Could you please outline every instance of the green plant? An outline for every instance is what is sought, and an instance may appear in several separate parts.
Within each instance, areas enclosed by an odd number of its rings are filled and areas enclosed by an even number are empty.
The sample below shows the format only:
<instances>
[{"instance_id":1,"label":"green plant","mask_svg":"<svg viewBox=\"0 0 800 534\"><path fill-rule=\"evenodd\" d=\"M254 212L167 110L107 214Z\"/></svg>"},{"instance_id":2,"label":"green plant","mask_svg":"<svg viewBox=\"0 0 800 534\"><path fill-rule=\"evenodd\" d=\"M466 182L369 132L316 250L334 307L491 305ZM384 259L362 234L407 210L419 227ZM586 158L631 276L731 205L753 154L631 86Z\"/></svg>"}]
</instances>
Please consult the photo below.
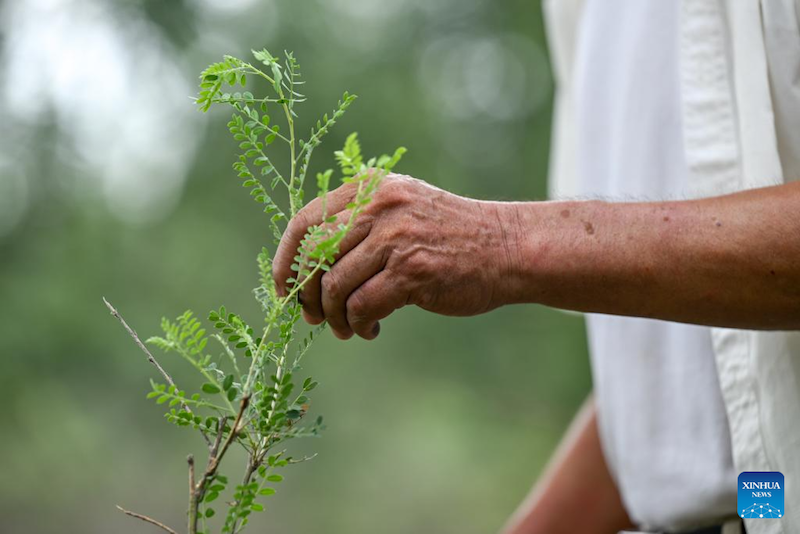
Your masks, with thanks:
<instances>
[{"instance_id":1,"label":"green plant","mask_svg":"<svg viewBox=\"0 0 800 534\"><path fill-rule=\"evenodd\" d=\"M406 149L365 161L355 132L348 137L343 149L335 153L345 183L353 184L357 191L344 223L325 213L325 200L333 173L330 169L317 175L317 189L323 206L324 224L310 228L299 248L288 294L280 297L274 286L270 251L264 247L257 257L259 283L253 293L263 312L263 326L257 331L245 319L222 306L208 315L211 326L208 331L190 310L173 321L162 319L162 337L152 337L146 342L185 360L200 376L199 392L179 387L110 303L105 303L160 372L165 382L151 381L150 399L167 406L166 419L175 425L196 430L209 446L205 467L196 469L194 457L188 457L190 487L187 528L188 534L209 534L214 523L225 533L239 533L247 525L250 514L264 510L258 499L273 494L286 466L309 459L289 457L284 446L289 439L318 435L322 427L322 417L305 425L310 392L318 385L311 377L300 379L301 361L314 339L314 331L299 340L295 329L302 312L297 295L308 279L327 270L335 260L340 244L386 174L397 164ZM233 166L254 200L261 205L277 242L287 222L303 205L305 179L313 151L356 97L345 93L335 110L316 122L305 141L296 137L297 106L305 99L298 89L303 83L295 57L287 52L283 61L264 50L252 52L259 66L229 56L202 71L197 105L203 112L218 104L234 109L228 127L242 151ZM232 446L242 447L248 455L239 483L231 484L220 466ZM268 87L269 96L258 98L248 91L227 92L223 89L242 87L257 80ZM288 151L288 162L282 171L272 162L277 145ZM175 534L173 529L147 516L120 509L124 512ZM285 203L273 195L280 190L286 194ZM220 502L227 510L215 518ZM276 115L283 124L284 130L272 120ZM220 498L227 491L231 498Z\"/></svg>"}]
</instances>

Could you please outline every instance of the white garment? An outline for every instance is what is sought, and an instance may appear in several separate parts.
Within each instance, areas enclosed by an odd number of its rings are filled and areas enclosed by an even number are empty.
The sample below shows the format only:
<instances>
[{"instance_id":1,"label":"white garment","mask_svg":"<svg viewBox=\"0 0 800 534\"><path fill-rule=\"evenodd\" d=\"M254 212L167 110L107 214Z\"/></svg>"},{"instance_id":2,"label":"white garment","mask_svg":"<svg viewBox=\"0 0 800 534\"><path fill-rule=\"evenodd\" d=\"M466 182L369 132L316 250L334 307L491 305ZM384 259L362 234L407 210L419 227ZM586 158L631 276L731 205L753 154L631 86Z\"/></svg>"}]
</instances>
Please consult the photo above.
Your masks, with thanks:
<instances>
[{"instance_id":1,"label":"white garment","mask_svg":"<svg viewBox=\"0 0 800 534\"><path fill-rule=\"evenodd\" d=\"M590 314L587 318L598 420L604 452L629 514L636 524L677 528L720 523L736 514L737 476L733 466L729 430L714 359L711 328L646 319ZM648 200L681 199L689 196L689 173L683 147L679 69L678 65L680 1L588 0L583 13L575 59L575 98L577 135L577 194L582 198L603 198L609 200ZM665 491L673 496L667 500L662 496Z\"/></svg>"},{"instance_id":2,"label":"white garment","mask_svg":"<svg viewBox=\"0 0 800 534\"><path fill-rule=\"evenodd\" d=\"M691 195L707 196L786 182L800 177L800 160L797 148L800 129L800 33L797 0L680 0L679 57L682 131ZM800 534L800 342L799 332L760 332L719 328L711 329L718 376L730 428L735 471L780 471L786 476L786 513L782 519L745 519L748 534ZM584 6L584 0L547 0L543 2L557 86L550 178L552 197L577 195L576 161L578 138L576 126L574 63L580 21ZM669 488L652 488L666 502L677 497ZM725 534L738 530L738 521L731 521L724 530Z\"/></svg>"}]
</instances>

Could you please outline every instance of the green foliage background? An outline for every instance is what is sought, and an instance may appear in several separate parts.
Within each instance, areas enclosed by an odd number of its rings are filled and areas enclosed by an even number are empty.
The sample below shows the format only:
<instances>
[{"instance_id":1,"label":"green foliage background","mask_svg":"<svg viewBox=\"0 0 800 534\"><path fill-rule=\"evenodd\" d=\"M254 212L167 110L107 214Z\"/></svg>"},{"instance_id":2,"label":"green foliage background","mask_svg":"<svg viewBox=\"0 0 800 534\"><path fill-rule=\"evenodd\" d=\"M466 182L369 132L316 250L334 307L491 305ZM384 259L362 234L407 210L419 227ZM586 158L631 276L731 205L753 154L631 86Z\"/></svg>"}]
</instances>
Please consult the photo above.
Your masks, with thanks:
<instances>
[{"instance_id":1,"label":"green foliage background","mask_svg":"<svg viewBox=\"0 0 800 534\"><path fill-rule=\"evenodd\" d=\"M244 196L230 167L236 148L225 127L226 112L200 117L173 134L176 142L190 139L196 144L176 204L133 223L99 195L104 173L93 171L67 128L70 116L55 99L30 121L13 114L9 93L24 77L0 86L0 117L4 122L0 148L0 223L14 210L22 214L0 231L0 386L4 400L0 415L0 530L11 532L149 532L148 527L115 511L116 503L182 526L186 491L185 454L203 448L196 436L163 422L160 408L143 399L154 371L100 301L105 294L144 338L158 332L160 315L176 316L185 309L207 310L220 302L258 318L250 291L256 276L253 256L272 240L263 213ZM582 320L537 306L514 306L475 318L445 318L406 308L385 322L379 340L339 342L326 332L307 356L306 368L320 381L312 411L325 414L328 429L322 440L297 444L321 454L296 469L254 524L281 533L488 533L496 530L535 479L570 418L590 388ZM97 4L110 27L141 24L135 39L152 41L174 60L179 78L186 80L187 98L176 102L195 114L189 99L198 71L225 53L244 55L249 48L293 49L309 82L305 117L322 115L346 89L360 96L317 154L312 173L332 165L332 147L340 147L347 132L358 131L367 154L402 144L410 149L399 170L463 195L500 199L544 199L551 110L552 86L539 2L472 0L294 0L218 2L144 1ZM13 14L43 2L0 2L0 21L11 38ZM119 129L129 128L138 110L118 101ZM24 51L10 38L0 41L5 64ZM178 377L190 370L167 354L160 361ZM139 161L133 157L124 163L135 178ZM174 126L171 113L163 114L163 128ZM93 69L100 80L107 65L97 64Z\"/></svg>"}]
</instances>

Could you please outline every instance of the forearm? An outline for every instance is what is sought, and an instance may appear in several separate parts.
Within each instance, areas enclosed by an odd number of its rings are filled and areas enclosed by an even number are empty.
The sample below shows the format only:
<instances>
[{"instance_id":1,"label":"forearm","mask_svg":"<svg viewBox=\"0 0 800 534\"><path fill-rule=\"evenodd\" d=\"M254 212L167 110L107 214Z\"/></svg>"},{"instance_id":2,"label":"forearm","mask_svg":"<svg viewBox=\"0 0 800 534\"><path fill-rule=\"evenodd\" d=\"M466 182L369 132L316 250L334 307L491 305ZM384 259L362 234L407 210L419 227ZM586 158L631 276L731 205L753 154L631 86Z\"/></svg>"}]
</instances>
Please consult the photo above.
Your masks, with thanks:
<instances>
[{"instance_id":1,"label":"forearm","mask_svg":"<svg viewBox=\"0 0 800 534\"><path fill-rule=\"evenodd\" d=\"M508 204L506 230L515 248L510 258L507 300L511 302L534 302L572 310L654 318L707 325L756 329L800 329L800 182L694 201L630 203L610 203L597 201L520 203Z\"/></svg>"},{"instance_id":2,"label":"forearm","mask_svg":"<svg viewBox=\"0 0 800 534\"><path fill-rule=\"evenodd\" d=\"M613 534L632 526L623 506L616 486L608 470L600 445L594 402L590 399L577 416L544 475L504 528L503 534L566 534L579 532L585 534Z\"/></svg>"}]
</instances>

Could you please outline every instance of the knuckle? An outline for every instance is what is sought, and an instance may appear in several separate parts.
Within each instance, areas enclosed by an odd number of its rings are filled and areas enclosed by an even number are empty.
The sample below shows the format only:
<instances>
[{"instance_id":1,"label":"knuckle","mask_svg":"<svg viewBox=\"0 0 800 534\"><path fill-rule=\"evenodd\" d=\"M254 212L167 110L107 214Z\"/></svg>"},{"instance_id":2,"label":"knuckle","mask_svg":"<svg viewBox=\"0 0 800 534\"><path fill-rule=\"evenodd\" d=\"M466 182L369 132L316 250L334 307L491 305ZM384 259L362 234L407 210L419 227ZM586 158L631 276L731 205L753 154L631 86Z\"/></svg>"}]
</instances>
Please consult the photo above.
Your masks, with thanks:
<instances>
[{"instance_id":1,"label":"knuckle","mask_svg":"<svg viewBox=\"0 0 800 534\"><path fill-rule=\"evenodd\" d=\"M341 289L341 284L336 276L333 271L329 271L322 277L321 284L323 292L328 295L332 299L338 299Z\"/></svg>"},{"instance_id":2,"label":"knuckle","mask_svg":"<svg viewBox=\"0 0 800 534\"><path fill-rule=\"evenodd\" d=\"M398 187L400 180L397 175L393 174L387 174L383 179L381 184L381 188L388 190Z\"/></svg>"},{"instance_id":3,"label":"knuckle","mask_svg":"<svg viewBox=\"0 0 800 534\"><path fill-rule=\"evenodd\" d=\"M381 197L383 197L384 202L391 204L399 204L408 203L412 201L411 191L408 185L404 180L394 179L383 183L380 191Z\"/></svg>"},{"instance_id":4,"label":"knuckle","mask_svg":"<svg viewBox=\"0 0 800 534\"><path fill-rule=\"evenodd\" d=\"M390 187L406 187L410 182L410 177L396 173L389 173L384 177L383 182L384 185Z\"/></svg>"},{"instance_id":5,"label":"knuckle","mask_svg":"<svg viewBox=\"0 0 800 534\"><path fill-rule=\"evenodd\" d=\"M397 247L401 244L413 242L412 227L404 221L396 221L392 224L387 226L387 228L383 229L383 235L386 243L390 243Z\"/></svg>"},{"instance_id":6,"label":"knuckle","mask_svg":"<svg viewBox=\"0 0 800 534\"><path fill-rule=\"evenodd\" d=\"M375 215L371 211L367 209L359 214L355 219L354 224L355 228L365 227L367 231L371 230L375 222ZM344 224L348 221L343 221Z\"/></svg>"},{"instance_id":7,"label":"knuckle","mask_svg":"<svg viewBox=\"0 0 800 534\"><path fill-rule=\"evenodd\" d=\"M411 278L419 278L424 276L428 271L430 266L428 261L421 254L413 252L404 256L401 261L402 269L405 273L405 274Z\"/></svg>"},{"instance_id":8,"label":"knuckle","mask_svg":"<svg viewBox=\"0 0 800 534\"><path fill-rule=\"evenodd\" d=\"M351 324L360 324L366 321L369 315L369 304L367 299L360 292L356 292L349 297L347 303L347 311L348 319Z\"/></svg>"}]
</instances>

